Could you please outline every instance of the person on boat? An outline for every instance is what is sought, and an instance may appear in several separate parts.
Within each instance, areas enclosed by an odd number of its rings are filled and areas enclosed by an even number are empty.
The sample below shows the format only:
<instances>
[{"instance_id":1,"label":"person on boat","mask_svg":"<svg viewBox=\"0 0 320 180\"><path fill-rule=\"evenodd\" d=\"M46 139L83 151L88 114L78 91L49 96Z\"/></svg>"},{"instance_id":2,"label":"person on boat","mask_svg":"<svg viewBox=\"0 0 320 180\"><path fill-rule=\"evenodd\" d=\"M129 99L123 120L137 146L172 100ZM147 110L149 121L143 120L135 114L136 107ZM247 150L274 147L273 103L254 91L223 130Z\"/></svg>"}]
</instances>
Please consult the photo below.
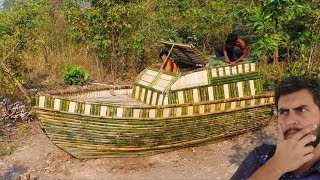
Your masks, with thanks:
<instances>
[{"instance_id":1,"label":"person on boat","mask_svg":"<svg viewBox=\"0 0 320 180\"><path fill-rule=\"evenodd\" d=\"M277 145L271 145L263 144L251 151L241 164L231 179L305 179L320 179L320 147L319 143L320 119L320 80L318 79L305 76L300 76L296 77L290 77L283 80L278 84L275 90L275 104L278 114L278 140Z\"/></svg>"},{"instance_id":2,"label":"person on boat","mask_svg":"<svg viewBox=\"0 0 320 180\"><path fill-rule=\"evenodd\" d=\"M224 56L226 62L232 66L234 66L242 60L247 56L247 49L246 44L244 40L237 37L239 36L235 35L237 34L231 33L227 36L226 40L223 45L216 46L214 47L215 55L218 57L222 57Z\"/></svg>"},{"instance_id":3,"label":"person on boat","mask_svg":"<svg viewBox=\"0 0 320 180\"><path fill-rule=\"evenodd\" d=\"M178 72L178 68L176 64L172 59L168 57L168 60L167 57L169 53L168 51L163 51L159 54L159 58L163 60L161 61L165 61L167 58L167 61L163 68L165 70L173 72Z\"/></svg>"}]
</instances>

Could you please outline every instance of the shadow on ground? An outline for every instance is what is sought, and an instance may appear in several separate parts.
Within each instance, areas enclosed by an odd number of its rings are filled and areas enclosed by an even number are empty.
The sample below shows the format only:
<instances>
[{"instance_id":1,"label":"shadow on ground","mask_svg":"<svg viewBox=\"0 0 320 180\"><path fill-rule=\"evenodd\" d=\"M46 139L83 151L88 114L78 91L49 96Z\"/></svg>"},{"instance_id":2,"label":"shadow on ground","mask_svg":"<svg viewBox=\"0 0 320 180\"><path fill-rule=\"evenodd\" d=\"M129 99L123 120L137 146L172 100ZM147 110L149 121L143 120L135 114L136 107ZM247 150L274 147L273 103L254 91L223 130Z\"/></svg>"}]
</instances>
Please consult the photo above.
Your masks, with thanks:
<instances>
[{"instance_id":1,"label":"shadow on ground","mask_svg":"<svg viewBox=\"0 0 320 180\"><path fill-rule=\"evenodd\" d=\"M248 135L242 138L238 138L234 140L237 142L233 144L231 148L236 153L229 155L229 162L232 164L236 164L234 165L239 166L242 161L248 154L248 153L256 147L259 146L264 143L269 144L276 144L277 138L277 122L276 118L272 118L267 127L261 129L253 132L249 132L250 135Z\"/></svg>"},{"instance_id":2,"label":"shadow on ground","mask_svg":"<svg viewBox=\"0 0 320 180\"><path fill-rule=\"evenodd\" d=\"M22 166L19 165L15 166L11 167L13 168L8 169L8 171L3 175L5 176L0 176L0 179L10 180L14 180L21 174L25 173L28 169L29 168Z\"/></svg>"}]
</instances>

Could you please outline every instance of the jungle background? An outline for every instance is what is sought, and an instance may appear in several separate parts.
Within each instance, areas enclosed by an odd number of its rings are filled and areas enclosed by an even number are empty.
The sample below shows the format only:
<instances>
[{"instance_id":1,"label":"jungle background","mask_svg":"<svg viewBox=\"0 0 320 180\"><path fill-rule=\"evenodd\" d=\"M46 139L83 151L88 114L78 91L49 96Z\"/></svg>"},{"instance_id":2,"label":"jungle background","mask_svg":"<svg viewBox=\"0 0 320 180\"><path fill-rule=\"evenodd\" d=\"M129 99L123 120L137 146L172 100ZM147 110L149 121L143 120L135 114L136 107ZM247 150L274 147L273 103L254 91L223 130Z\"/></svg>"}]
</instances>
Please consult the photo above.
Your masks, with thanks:
<instances>
[{"instance_id":1,"label":"jungle background","mask_svg":"<svg viewBox=\"0 0 320 180\"><path fill-rule=\"evenodd\" d=\"M204 54L214 54L213 49L214 45L222 44L227 34L234 32L246 41L249 47L249 56L257 56L267 78L266 85L272 86L274 82L286 76L307 74L317 76L319 72L320 3L316 0L212 0L174 0L170 1L158 0L113 0L109 1L101 0L84 1L83 0L3 0L0 12L0 96L7 95L17 98L23 98L16 83L20 83L25 89L50 89L60 87L66 84L71 84L65 74L73 70L88 78L87 81L103 83L125 83L132 81L137 74L146 67L159 62L158 53L164 48L160 42L162 40L192 44Z\"/></svg>"},{"instance_id":2,"label":"jungle background","mask_svg":"<svg viewBox=\"0 0 320 180\"><path fill-rule=\"evenodd\" d=\"M284 77L296 75L307 75L319 77L320 71L320 52L319 48L320 34L320 0L169 0L17 0L0 0L0 102L5 98L12 102L19 101L28 104L27 113L32 112L30 101L35 93L39 91L68 88L72 85L82 86L94 83L111 84L125 84L132 83L135 77L146 67L161 63L158 53L165 48L160 42L164 40L174 42L192 44L204 55L214 55L213 47L223 43L227 34L234 32L247 43L249 50L249 56L258 57L258 68L265 74L264 83L265 90L272 90L275 84ZM18 139L29 145L24 148L34 152L30 146L38 148L40 154L44 153L41 145L51 148L49 153L38 156L51 157L42 164L32 165L40 169L46 165L52 169L63 172L55 167L75 160L70 160L48 141L35 125L22 124L18 127L14 127L4 121L0 121L0 157L12 154L20 145L11 142L16 142L15 135L19 135ZM224 141L204 148L194 150L204 152L192 160L188 149L181 152L168 154L174 159L163 155L155 156L158 160L151 160L151 166L159 160L168 161L170 165L165 165L167 169L157 172L159 178L170 169L176 169L176 159L187 156L181 163L193 165L204 159L209 158L204 167L210 170L203 176L193 176L203 178L214 174L223 179L227 178L236 168L235 164L221 164L221 167L229 166L219 172L212 172L212 162L219 161L219 156L211 152L228 152L232 150L239 154L239 146L234 146L231 141ZM20 160L26 159L25 165L38 157L33 154L28 156L25 151L19 151L17 156L21 156ZM250 137L249 142L260 142L268 137L258 132L259 139L256 135ZM91 163L90 168L96 168L97 161L78 162L80 169ZM125 160L118 160L114 165L120 172L130 166L121 166ZM148 170L150 160L140 159L137 168L142 164ZM249 145L242 143L243 139L239 139L240 150L248 149ZM57 157L63 156L62 164L52 163ZM7 162L20 162L13 157L5 160ZM13 140L5 141L8 132ZM50 170L44 170L51 178ZM29 139L20 135L29 134ZM111 160L105 160L104 164L111 163ZM170 177L175 177L177 172L173 172ZM271 126L272 133L276 126ZM231 157L238 163L237 158ZM252 147L256 143L249 143ZM240 155L245 156L241 150ZM137 177L142 174L138 172Z\"/></svg>"}]
</instances>

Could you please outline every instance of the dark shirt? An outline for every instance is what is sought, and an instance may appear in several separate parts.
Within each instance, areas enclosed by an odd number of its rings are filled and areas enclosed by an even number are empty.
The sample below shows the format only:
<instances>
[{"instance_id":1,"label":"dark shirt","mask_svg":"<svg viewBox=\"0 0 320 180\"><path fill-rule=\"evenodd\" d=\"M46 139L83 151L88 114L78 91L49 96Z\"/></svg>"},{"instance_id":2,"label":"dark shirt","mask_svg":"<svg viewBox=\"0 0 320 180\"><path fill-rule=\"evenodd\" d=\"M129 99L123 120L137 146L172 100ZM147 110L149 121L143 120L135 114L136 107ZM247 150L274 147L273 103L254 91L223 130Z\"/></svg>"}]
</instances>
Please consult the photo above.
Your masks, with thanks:
<instances>
[{"instance_id":1,"label":"dark shirt","mask_svg":"<svg viewBox=\"0 0 320 180\"><path fill-rule=\"evenodd\" d=\"M235 173L231 178L232 179L247 179L257 170L269 160L274 154L276 149L276 145L272 145L262 144L261 146L257 147L252 151L249 154L243 161ZM313 165L308 171L298 176L294 176L291 172L286 173L279 178L282 179L299 179L320 180L320 161L319 161Z\"/></svg>"}]
</instances>

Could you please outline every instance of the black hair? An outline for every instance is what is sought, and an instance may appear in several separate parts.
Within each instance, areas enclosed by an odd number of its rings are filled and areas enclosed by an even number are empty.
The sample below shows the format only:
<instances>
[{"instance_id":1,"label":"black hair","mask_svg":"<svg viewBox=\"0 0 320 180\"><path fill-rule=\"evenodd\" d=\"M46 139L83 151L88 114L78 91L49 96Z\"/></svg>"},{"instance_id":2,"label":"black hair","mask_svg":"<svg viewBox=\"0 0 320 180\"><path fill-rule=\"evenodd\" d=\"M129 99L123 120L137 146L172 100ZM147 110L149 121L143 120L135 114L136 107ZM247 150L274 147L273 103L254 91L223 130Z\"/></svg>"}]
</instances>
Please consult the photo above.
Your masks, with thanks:
<instances>
[{"instance_id":1,"label":"black hair","mask_svg":"<svg viewBox=\"0 0 320 180\"><path fill-rule=\"evenodd\" d=\"M164 55L168 55L170 53L168 51L164 50L160 52L162 53L159 54L159 58L160 58Z\"/></svg>"},{"instance_id":2,"label":"black hair","mask_svg":"<svg viewBox=\"0 0 320 180\"><path fill-rule=\"evenodd\" d=\"M227 35L227 38L226 43L229 45L233 45L236 41L238 38L238 37L235 33L231 33Z\"/></svg>"},{"instance_id":3,"label":"black hair","mask_svg":"<svg viewBox=\"0 0 320 180\"><path fill-rule=\"evenodd\" d=\"M308 90L312 96L315 104L320 108L320 80L312 77L304 76L293 76L284 79L276 86L275 91L275 105L277 110L278 108L278 101L281 95L286 95L304 89Z\"/></svg>"}]
</instances>

